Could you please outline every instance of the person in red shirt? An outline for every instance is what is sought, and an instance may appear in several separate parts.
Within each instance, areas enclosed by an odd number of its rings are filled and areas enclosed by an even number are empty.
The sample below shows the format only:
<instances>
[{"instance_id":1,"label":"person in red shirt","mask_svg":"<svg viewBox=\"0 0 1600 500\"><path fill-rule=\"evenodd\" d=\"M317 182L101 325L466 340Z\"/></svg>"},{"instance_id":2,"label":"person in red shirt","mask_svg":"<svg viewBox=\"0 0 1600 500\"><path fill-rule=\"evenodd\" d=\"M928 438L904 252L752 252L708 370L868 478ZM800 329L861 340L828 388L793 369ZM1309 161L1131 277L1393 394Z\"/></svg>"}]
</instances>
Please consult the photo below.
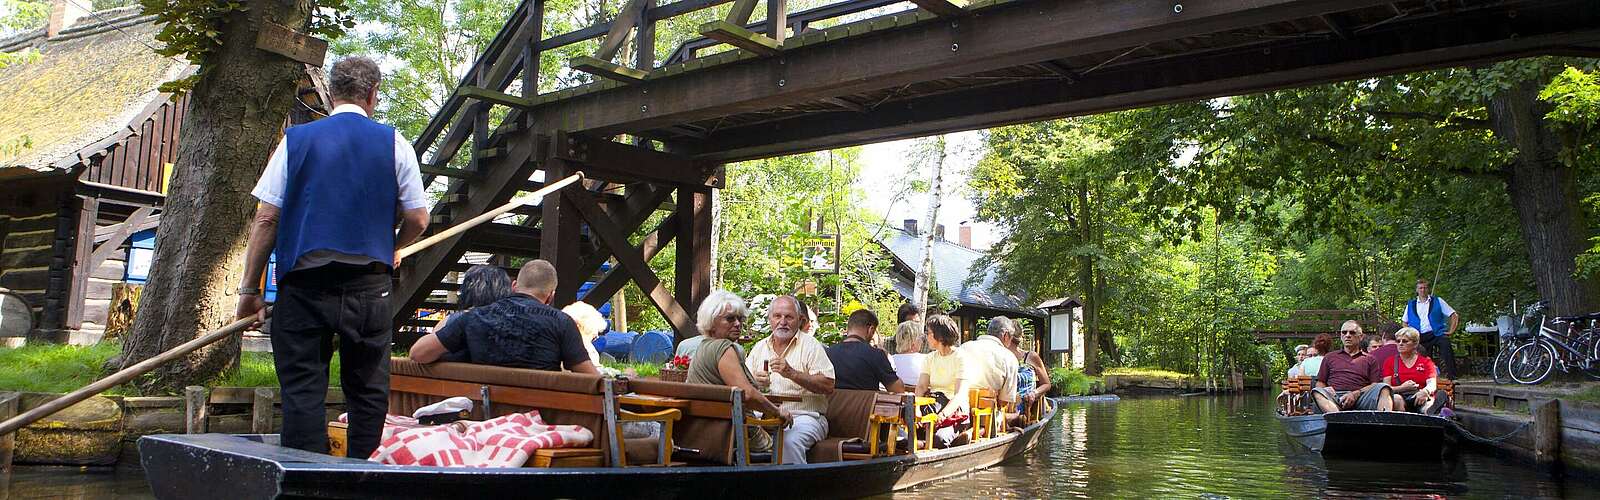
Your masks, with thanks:
<instances>
[{"instance_id":1,"label":"person in red shirt","mask_svg":"<svg viewBox=\"0 0 1600 500\"><path fill-rule=\"evenodd\" d=\"M1413 328L1405 327L1395 334L1399 353L1381 364L1384 381L1392 387L1395 407L1426 414L1437 414L1439 410L1448 405L1448 395L1437 392L1438 369L1430 358L1419 353L1420 333Z\"/></svg>"}]
</instances>

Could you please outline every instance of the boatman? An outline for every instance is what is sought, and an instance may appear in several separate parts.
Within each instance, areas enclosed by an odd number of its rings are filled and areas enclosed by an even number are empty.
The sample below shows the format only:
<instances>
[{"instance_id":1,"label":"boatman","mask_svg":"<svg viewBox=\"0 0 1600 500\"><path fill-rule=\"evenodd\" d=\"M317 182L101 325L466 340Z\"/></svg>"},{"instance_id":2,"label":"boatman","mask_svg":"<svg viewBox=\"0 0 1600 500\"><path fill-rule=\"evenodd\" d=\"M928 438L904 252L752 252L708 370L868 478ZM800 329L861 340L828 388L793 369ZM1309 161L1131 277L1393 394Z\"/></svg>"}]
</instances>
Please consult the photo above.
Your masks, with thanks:
<instances>
[{"instance_id":1,"label":"boatman","mask_svg":"<svg viewBox=\"0 0 1600 500\"><path fill-rule=\"evenodd\" d=\"M1417 298L1408 301L1405 312L1405 320L1408 326L1420 332L1421 345L1426 351L1428 356L1439 362L1439 376L1448 379L1454 379L1456 374L1453 350L1449 336L1457 329L1460 315L1442 298L1431 294L1431 283L1425 279L1418 279L1416 285Z\"/></svg>"},{"instance_id":2,"label":"boatman","mask_svg":"<svg viewBox=\"0 0 1600 500\"><path fill-rule=\"evenodd\" d=\"M392 271L399 262L396 251L424 232L429 218L417 160L408 141L393 128L369 119L377 105L381 71L371 59L351 56L332 65L329 81L334 110L327 118L287 129L252 193L260 202L248 236L245 277L239 291L238 318L261 313L263 306L259 284L270 251L276 257L279 288L270 335L282 394L283 446L321 453L329 451L324 408L330 358L337 338L341 361L340 379L348 413L348 457L366 458L378 447L387 409L392 318L389 310Z\"/></svg>"}]
</instances>

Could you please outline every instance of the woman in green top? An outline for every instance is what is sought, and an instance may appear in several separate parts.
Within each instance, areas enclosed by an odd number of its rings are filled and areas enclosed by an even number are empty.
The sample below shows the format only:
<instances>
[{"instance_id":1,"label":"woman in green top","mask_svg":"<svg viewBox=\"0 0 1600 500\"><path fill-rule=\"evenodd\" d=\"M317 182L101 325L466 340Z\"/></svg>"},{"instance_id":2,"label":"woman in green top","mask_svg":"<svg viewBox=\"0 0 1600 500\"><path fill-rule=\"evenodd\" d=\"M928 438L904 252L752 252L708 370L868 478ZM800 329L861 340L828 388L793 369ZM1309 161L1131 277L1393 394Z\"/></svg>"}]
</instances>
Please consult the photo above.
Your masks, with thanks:
<instances>
[{"instance_id":1,"label":"woman in green top","mask_svg":"<svg viewBox=\"0 0 1600 500\"><path fill-rule=\"evenodd\" d=\"M717 290L708 295L697 311L698 325L711 325L702 332L704 337L691 360L687 376L687 383L731 386L741 389L745 409L759 411L764 415L777 415L787 424L790 419L790 414L769 401L752 383L753 377L745 366L743 352L734 341L739 335L748 312L744 301L732 293L722 290Z\"/></svg>"}]
</instances>

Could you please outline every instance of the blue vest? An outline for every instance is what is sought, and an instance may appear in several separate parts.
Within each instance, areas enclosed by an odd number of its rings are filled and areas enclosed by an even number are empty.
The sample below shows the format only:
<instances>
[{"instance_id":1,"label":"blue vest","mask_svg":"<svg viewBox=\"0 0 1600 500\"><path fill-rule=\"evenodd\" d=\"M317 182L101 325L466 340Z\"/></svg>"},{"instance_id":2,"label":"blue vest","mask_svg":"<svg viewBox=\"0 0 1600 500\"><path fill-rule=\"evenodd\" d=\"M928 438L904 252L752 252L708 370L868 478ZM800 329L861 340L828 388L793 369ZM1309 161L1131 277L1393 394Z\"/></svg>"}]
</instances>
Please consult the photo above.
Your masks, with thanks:
<instances>
[{"instance_id":1,"label":"blue vest","mask_svg":"<svg viewBox=\"0 0 1600 500\"><path fill-rule=\"evenodd\" d=\"M1406 323L1412 328L1419 330L1425 339L1438 335L1442 335L1444 331L1448 329L1448 317L1443 314L1440 301L1437 295L1431 295L1429 301L1430 305L1429 318L1429 323L1432 328L1432 332L1421 332L1421 321L1416 309L1416 299L1414 298L1408 301L1405 316Z\"/></svg>"},{"instance_id":2,"label":"blue vest","mask_svg":"<svg viewBox=\"0 0 1600 500\"><path fill-rule=\"evenodd\" d=\"M365 256L393 267L398 184L395 173L396 130L356 113L339 113L311 123L286 129L287 178L278 226L275 253L279 277L291 270L300 257L313 250L330 250L346 254Z\"/></svg>"}]
</instances>

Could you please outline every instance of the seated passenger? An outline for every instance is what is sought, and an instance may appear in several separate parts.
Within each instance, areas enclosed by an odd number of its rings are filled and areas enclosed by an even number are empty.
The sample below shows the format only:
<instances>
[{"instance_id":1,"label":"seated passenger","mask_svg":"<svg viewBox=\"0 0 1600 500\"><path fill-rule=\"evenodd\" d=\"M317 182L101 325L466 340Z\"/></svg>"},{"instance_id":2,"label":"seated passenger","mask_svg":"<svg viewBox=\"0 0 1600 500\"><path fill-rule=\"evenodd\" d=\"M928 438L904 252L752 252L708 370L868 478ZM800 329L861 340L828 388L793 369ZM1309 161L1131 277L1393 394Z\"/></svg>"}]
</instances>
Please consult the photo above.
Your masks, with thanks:
<instances>
[{"instance_id":1,"label":"seated passenger","mask_svg":"<svg viewBox=\"0 0 1600 500\"><path fill-rule=\"evenodd\" d=\"M734 340L740 336L748 310L743 300L732 293L717 289L704 299L699 310L698 325L703 333L691 358L686 383L730 386L741 389L741 398L747 410L758 411L767 416L775 415L787 422L792 419L792 414L769 401L754 384L755 379L745 364L745 355ZM771 448L770 436L761 432L752 432L750 450L765 451Z\"/></svg>"},{"instance_id":2,"label":"seated passenger","mask_svg":"<svg viewBox=\"0 0 1600 500\"><path fill-rule=\"evenodd\" d=\"M800 402L783 402L782 407L793 416L783 435L784 462L788 464L806 464L809 449L828 435L827 406L826 396L833 393L835 386L835 371L823 345L814 336L802 334L807 328L807 316L801 303L793 296L783 295L773 300L768 309L768 321L773 333L756 343L751 349L746 362L757 386L773 394L800 397Z\"/></svg>"},{"instance_id":3,"label":"seated passenger","mask_svg":"<svg viewBox=\"0 0 1600 500\"><path fill-rule=\"evenodd\" d=\"M474 265L463 273L457 298L457 308L460 313L495 302L512 294L512 282L506 271L496 266L484 265ZM448 353L441 359L445 361L466 361L466 352L460 353ZM451 319L452 314L446 312L438 323L430 330L436 332Z\"/></svg>"},{"instance_id":4,"label":"seated passenger","mask_svg":"<svg viewBox=\"0 0 1600 500\"><path fill-rule=\"evenodd\" d=\"M584 347L591 361L597 367L601 366L601 361L598 353L594 346L593 341L607 325L606 319L591 305L585 302L579 301L562 308L561 311L573 319L578 330Z\"/></svg>"},{"instance_id":5,"label":"seated passenger","mask_svg":"<svg viewBox=\"0 0 1600 500\"><path fill-rule=\"evenodd\" d=\"M1325 355L1332 351L1332 337L1327 334L1317 334L1306 354L1306 359L1300 363L1300 376L1316 377L1320 371L1320 367Z\"/></svg>"},{"instance_id":6,"label":"seated passenger","mask_svg":"<svg viewBox=\"0 0 1600 500\"><path fill-rule=\"evenodd\" d=\"M1385 383L1392 387L1395 407L1409 411L1433 415L1449 404L1448 393L1439 392L1437 387L1438 371L1436 366L1430 358L1419 353L1420 335L1415 328L1405 327L1395 334L1399 353L1381 366Z\"/></svg>"},{"instance_id":7,"label":"seated passenger","mask_svg":"<svg viewBox=\"0 0 1600 500\"><path fill-rule=\"evenodd\" d=\"M1018 329L1015 323L1007 317L991 317L985 334L970 342L964 344L960 347L964 352L964 367L970 371L969 380L973 389L984 389L995 395L1000 407L995 410L995 422L999 423L1008 420L1001 409L1018 401L1019 373L1020 364L1016 355L1010 350L1009 346Z\"/></svg>"},{"instance_id":8,"label":"seated passenger","mask_svg":"<svg viewBox=\"0 0 1600 500\"><path fill-rule=\"evenodd\" d=\"M970 385L970 371L966 368L964 358L965 353L959 349L959 330L952 319L942 315L930 315L924 323L927 341L933 350L926 357L924 368L915 391L917 397L931 397L936 401L930 411L937 412L942 420L968 415L967 398ZM967 437L966 429L971 422L962 422L956 426L939 428L934 434L934 445L940 448L958 444Z\"/></svg>"},{"instance_id":9,"label":"seated passenger","mask_svg":"<svg viewBox=\"0 0 1600 500\"><path fill-rule=\"evenodd\" d=\"M412 360L424 363L437 362L445 353L465 353L465 362L559 372L563 367L577 373L598 374L597 368L582 345L582 339L573 320L564 313L547 305L553 297L557 282L556 271L548 261L534 259L522 267L513 286L514 294L492 303L461 314L434 333L423 336L410 350Z\"/></svg>"},{"instance_id":10,"label":"seated passenger","mask_svg":"<svg viewBox=\"0 0 1600 500\"><path fill-rule=\"evenodd\" d=\"M907 389L914 389L919 383L924 367L925 360L927 355L922 353L922 346L923 328L920 322L907 321L899 324L892 343L897 348L897 352L891 356L891 361L897 375Z\"/></svg>"},{"instance_id":11,"label":"seated passenger","mask_svg":"<svg viewBox=\"0 0 1600 500\"><path fill-rule=\"evenodd\" d=\"M720 291L722 294L718 301L703 300L696 314L696 326L701 334L684 340L677 345L674 355L686 357L692 361L696 354L701 343L709 337L710 330L720 327L725 328L729 327L726 322L719 322L727 312L728 307L736 300L739 304L738 308L741 314L747 314L747 308L744 304L743 300L730 292ZM737 344L745 318L741 317L731 339L741 358L745 357L743 347Z\"/></svg>"},{"instance_id":12,"label":"seated passenger","mask_svg":"<svg viewBox=\"0 0 1600 500\"><path fill-rule=\"evenodd\" d=\"M1383 383L1378 366L1360 349L1364 337L1358 324L1354 321L1346 321L1341 329L1342 350L1326 355L1321 362L1313 395L1320 413L1331 413L1343 410L1371 410L1390 411L1393 403L1389 386Z\"/></svg>"},{"instance_id":13,"label":"seated passenger","mask_svg":"<svg viewBox=\"0 0 1600 500\"><path fill-rule=\"evenodd\" d=\"M1022 417L1026 412L1022 411L1036 402L1039 397L1048 393L1053 386L1048 371L1041 358L1036 353L1022 349L1022 336L1020 332L1011 336L1008 347L1017 358L1019 365L1018 369L1017 394L1019 403L1017 407L1020 414L1013 419L1019 424L1026 423ZM1018 324L1014 320L1010 320L1014 327Z\"/></svg>"},{"instance_id":14,"label":"seated passenger","mask_svg":"<svg viewBox=\"0 0 1600 500\"><path fill-rule=\"evenodd\" d=\"M1291 365L1287 372L1287 379L1293 379L1303 374L1300 364L1304 362L1309 356L1307 353L1309 346L1302 344L1295 347L1294 354L1295 361Z\"/></svg>"},{"instance_id":15,"label":"seated passenger","mask_svg":"<svg viewBox=\"0 0 1600 500\"><path fill-rule=\"evenodd\" d=\"M878 322L875 314L869 310L863 309L854 312L849 316L844 338L838 343L826 348L826 353L835 370L835 389L905 392L905 388L895 371L886 353L870 344L871 340L875 335Z\"/></svg>"},{"instance_id":16,"label":"seated passenger","mask_svg":"<svg viewBox=\"0 0 1600 500\"><path fill-rule=\"evenodd\" d=\"M1373 358L1373 363L1381 367L1398 354L1398 347L1396 341L1396 332L1390 331L1385 331L1378 339L1377 343L1373 347L1367 354Z\"/></svg>"}]
</instances>

